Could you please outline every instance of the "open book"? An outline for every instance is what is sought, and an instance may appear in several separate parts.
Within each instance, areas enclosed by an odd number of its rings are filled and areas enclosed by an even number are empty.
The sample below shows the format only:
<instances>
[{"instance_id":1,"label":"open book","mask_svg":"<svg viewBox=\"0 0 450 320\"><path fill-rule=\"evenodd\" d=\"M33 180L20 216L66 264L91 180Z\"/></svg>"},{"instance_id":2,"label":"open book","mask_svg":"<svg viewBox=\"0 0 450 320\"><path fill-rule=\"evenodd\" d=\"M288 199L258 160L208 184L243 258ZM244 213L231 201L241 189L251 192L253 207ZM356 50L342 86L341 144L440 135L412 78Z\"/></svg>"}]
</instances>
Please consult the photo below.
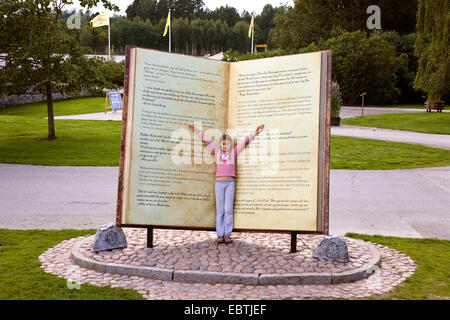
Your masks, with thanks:
<instances>
[{"instance_id":1,"label":"open book","mask_svg":"<svg viewBox=\"0 0 450 320\"><path fill-rule=\"evenodd\" d=\"M193 124L217 145L222 134L227 133L238 143L259 125L264 123L265 129L238 154L236 166L236 190L234 206L234 230L297 231L328 233L329 144L331 52L326 51L230 63L128 46L126 56L124 101L117 215L117 226L145 226L215 230L215 159L200 137L189 130L188 125Z\"/></svg>"}]
</instances>

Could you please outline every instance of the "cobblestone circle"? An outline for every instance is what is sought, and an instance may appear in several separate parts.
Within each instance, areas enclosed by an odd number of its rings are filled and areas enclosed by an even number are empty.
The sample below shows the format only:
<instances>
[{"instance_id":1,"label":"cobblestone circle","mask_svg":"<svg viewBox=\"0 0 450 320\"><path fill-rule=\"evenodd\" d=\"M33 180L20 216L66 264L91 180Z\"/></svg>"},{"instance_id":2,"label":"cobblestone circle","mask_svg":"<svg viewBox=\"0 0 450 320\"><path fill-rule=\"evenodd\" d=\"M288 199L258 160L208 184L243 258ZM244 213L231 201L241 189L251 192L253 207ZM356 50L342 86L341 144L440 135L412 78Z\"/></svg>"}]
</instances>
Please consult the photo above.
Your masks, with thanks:
<instances>
[{"instance_id":1,"label":"cobblestone circle","mask_svg":"<svg viewBox=\"0 0 450 320\"><path fill-rule=\"evenodd\" d=\"M244 274L277 274L290 273L347 272L360 267L372 258L369 242L346 238L351 260L349 264L316 259L311 257L312 252L325 236L309 235L298 235L298 253L289 254L290 234L252 233L233 233L233 244L215 244L215 232L154 229L155 248L149 249L145 247L146 235L145 229L124 229L128 243L127 248L97 253L92 252L93 237L79 237L64 241L43 253L39 258L45 271L73 281L101 286L121 287L135 289L147 299L302 299L346 298L350 299L385 294L402 282L414 272L415 264L409 257L394 250L380 245L373 245L379 251L381 258L380 268L376 268L375 273L366 279L353 282L324 285L262 285L190 283L173 281L166 281L136 276L105 273L80 267L72 262L71 255L73 247L83 241L79 251L94 261L140 266L152 266L165 269L228 272Z\"/></svg>"}]
</instances>

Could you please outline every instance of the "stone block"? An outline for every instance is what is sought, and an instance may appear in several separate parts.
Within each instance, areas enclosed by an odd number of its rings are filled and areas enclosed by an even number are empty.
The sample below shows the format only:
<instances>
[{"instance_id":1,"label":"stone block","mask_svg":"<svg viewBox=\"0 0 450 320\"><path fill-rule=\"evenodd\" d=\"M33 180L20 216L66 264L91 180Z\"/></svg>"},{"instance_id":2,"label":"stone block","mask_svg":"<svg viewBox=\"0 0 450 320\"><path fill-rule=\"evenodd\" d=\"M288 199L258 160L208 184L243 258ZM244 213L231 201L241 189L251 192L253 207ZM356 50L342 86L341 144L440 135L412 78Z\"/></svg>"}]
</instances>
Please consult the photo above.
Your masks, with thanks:
<instances>
[{"instance_id":1,"label":"stone block","mask_svg":"<svg viewBox=\"0 0 450 320\"><path fill-rule=\"evenodd\" d=\"M92 251L97 252L109 250L127 247L127 243L125 235L121 227L117 227L112 223L99 227L95 236L94 243Z\"/></svg>"},{"instance_id":2,"label":"stone block","mask_svg":"<svg viewBox=\"0 0 450 320\"><path fill-rule=\"evenodd\" d=\"M212 272L204 272L184 270L175 270L173 281L188 282L215 283L237 283L247 285L258 285L258 274L238 274L234 273Z\"/></svg>"},{"instance_id":3,"label":"stone block","mask_svg":"<svg viewBox=\"0 0 450 320\"><path fill-rule=\"evenodd\" d=\"M345 239L340 236L327 236L315 249L312 255L315 258L331 260L344 263L350 262L348 250Z\"/></svg>"}]
</instances>

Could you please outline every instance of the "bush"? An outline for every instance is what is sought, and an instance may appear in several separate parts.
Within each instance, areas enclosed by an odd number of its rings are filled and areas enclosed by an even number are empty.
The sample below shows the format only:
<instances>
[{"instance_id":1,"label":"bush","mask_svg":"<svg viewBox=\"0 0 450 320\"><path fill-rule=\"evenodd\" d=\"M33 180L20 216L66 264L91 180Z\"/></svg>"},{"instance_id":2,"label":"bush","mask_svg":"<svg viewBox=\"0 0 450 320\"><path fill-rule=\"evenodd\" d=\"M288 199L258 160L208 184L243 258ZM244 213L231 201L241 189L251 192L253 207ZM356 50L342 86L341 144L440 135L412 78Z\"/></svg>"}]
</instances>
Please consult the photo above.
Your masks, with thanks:
<instances>
[{"instance_id":1,"label":"bush","mask_svg":"<svg viewBox=\"0 0 450 320\"><path fill-rule=\"evenodd\" d=\"M245 54L241 55L236 51L232 49L228 49L224 54L224 58L223 61L233 62L257 59L285 55L286 53L282 50L280 49L272 50L265 52L260 52L253 54Z\"/></svg>"},{"instance_id":2,"label":"bush","mask_svg":"<svg viewBox=\"0 0 450 320\"><path fill-rule=\"evenodd\" d=\"M339 117L341 108L342 106L342 99L340 90L339 85L337 82L332 82L331 85L331 116L334 117Z\"/></svg>"},{"instance_id":3,"label":"bush","mask_svg":"<svg viewBox=\"0 0 450 320\"><path fill-rule=\"evenodd\" d=\"M118 62L112 61L108 61L103 58L97 57L93 57L89 59L89 63L91 67L92 72L89 76L96 79L98 82L103 84L102 87L98 86L95 88L88 88L92 95L104 95L103 90L104 87L110 89L118 89L123 87L125 61Z\"/></svg>"}]
</instances>

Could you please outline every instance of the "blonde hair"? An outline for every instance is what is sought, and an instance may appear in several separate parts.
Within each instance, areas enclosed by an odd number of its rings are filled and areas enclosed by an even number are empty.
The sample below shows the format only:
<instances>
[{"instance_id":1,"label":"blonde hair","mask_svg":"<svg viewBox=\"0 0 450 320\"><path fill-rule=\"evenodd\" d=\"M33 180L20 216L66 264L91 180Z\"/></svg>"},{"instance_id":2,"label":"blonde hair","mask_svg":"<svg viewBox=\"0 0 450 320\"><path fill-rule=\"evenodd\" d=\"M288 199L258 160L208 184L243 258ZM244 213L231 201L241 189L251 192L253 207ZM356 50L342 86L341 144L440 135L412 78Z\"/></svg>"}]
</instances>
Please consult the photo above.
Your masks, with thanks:
<instances>
[{"instance_id":1,"label":"blonde hair","mask_svg":"<svg viewBox=\"0 0 450 320\"><path fill-rule=\"evenodd\" d=\"M232 146L234 147L235 143L234 145L234 139L230 138L232 137L227 134L223 134L220 140L220 144L224 141L222 140L227 140L231 145Z\"/></svg>"}]
</instances>

